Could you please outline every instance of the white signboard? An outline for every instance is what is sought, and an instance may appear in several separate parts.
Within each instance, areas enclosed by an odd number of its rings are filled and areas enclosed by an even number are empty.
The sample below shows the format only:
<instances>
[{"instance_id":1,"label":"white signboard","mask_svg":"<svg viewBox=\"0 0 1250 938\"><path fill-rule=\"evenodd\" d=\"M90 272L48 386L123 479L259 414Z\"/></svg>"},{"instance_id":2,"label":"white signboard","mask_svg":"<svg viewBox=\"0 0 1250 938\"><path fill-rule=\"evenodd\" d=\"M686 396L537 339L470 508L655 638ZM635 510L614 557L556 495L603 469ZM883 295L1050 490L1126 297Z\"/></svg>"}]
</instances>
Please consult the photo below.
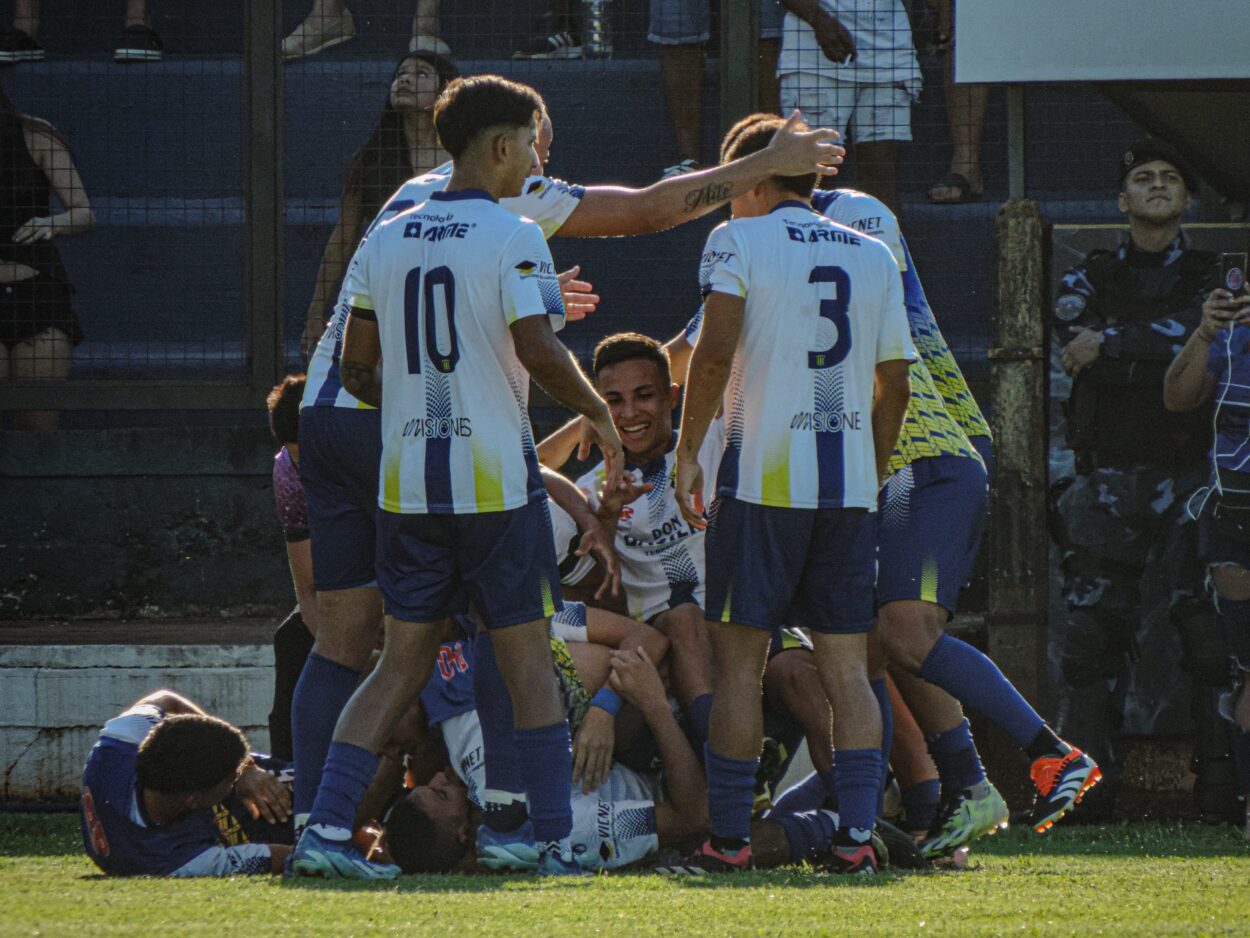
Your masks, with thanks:
<instances>
[{"instance_id":1,"label":"white signboard","mask_svg":"<svg viewBox=\"0 0 1250 938\"><path fill-rule=\"evenodd\" d=\"M956 75L959 82L1009 83L1026 82L1227 79L1250 78L1250 0L958 0L956 7Z\"/></svg>"}]
</instances>

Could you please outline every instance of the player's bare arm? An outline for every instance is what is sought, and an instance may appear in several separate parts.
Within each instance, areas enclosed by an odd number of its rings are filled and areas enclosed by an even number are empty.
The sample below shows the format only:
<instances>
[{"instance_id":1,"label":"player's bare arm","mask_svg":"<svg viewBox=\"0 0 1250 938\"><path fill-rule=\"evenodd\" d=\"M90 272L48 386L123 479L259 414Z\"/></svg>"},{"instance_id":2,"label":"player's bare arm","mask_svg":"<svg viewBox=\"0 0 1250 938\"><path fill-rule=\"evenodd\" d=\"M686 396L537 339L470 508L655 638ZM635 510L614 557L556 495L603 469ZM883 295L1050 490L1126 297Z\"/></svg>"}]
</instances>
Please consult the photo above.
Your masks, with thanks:
<instances>
[{"instance_id":1,"label":"player's bare arm","mask_svg":"<svg viewBox=\"0 0 1250 938\"><path fill-rule=\"evenodd\" d=\"M815 174L833 175L843 158L845 150L836 143L839 133L830 129L807 130L796 110L765 149L729 163L702 171L658 181L642 189L608 186L588 186L579 205L556 233L565 237L601 237L643 234L667 229L703 216L770 177Z\"/></svg>"},{"instance_id":2,"label":"player's bare arm","mask_svg":"<svg viewBox=\"0 0 1250 938\"><path fill-rule=\"evenodd\" d=\"M700 763L669 708L660 676L646 651L618 651L613 653L609 686L640 711L653 735L664 767L669 796L667 801L656 805L656 827L661 846L668 846L703 836L708 828L706 783Z\"/></svg>"},{"instance_id":3,"label":"player's bare arm","mask_svg":"<svg viewBox=\"0 0 1250 938\"><path fill-rule=\"evenodd\" d=\"M694 495L702 491L702 472L698 462L698 455L708 428L720 407L727 384L743 323L746 298L713 291L705 300L703 329L691 356L681 430L676 452L676 467L675 494L683 516L690 524L703 528L706 524L694 506Z\"/></svg>"},{"instance_id":4,"label":"player's bare arm","mask_svg":"<svg viewBox=\"0 0 1250 938\"><path fill-rule=\"evenodd\" d=\"M574 418L550 434L536 445L537 453L540 464L556 471L567 462L579 445L582 437L581 416Z\"/></svg>"},{"instance_id":5,"label":"player's bare arm","mask_svg":"<svg viewBox=\"0 0 1250 938\"><path fill-rule=\"evenodd\" d=\"M1250 297L1233 298L1227 290L1215 289L1207 298L1203 305L1202 321L1167 370L1164 381L1164 402L1169 411L1180 412L1193 410L1212 397L1216 382L1206 367L1211 342L1224 341L1225 331L1235 327L1243 316L1250 314Z\"/></svg>"},{"instance_id":6,"label":"player's bare arm","mask_svg":"<svg viewBox=\"0 0 1250 938\"><path fill-rule=\"evenodd\" d=\"M381 352L377 322L370 312L365 312L354 307L347 321L343 348L340 361L340 370L343 387L356 398L374 407L381 407L381 383L378 367L381 361Z\"/></svg>"},{"instance_id":7,"label":"player's bare arm","mask_svg":"<svg viewBox=\"0 0 1250 938\"><path fill-rule=\"evenodd\" d=\"M687 379L691 355L693 350L684 328L665 344L664 348L669 356L672 381L679 385L684 385Z\"/></svg>"},{"instance_id":8,"label":"player's bare arm","mask_svg":"<svg viewBox=\"0 0 1250 938\"><path fill-rule=\"evenodd\" d=\"M881 362L876 365L872 422L873 437L878 483L884 482L890 458L897 444L905 415L910 394L909 361L901 359Z\"/></svg>"},{"instance_id":9,"label":"player's bare arm","mask_svg":"<svg viewBox=\"0 0 1250 938\"><path fill-rule=\"evenodd\" d=\"M586 417L589 423L588 433L604 456L606 475L605 485L614 489L619 482L623 466L622 445L607 406L595 391L568 350L558 341L546 317L533 316L519 319L510 326L517 357L536 383L560 404Z\"/></svg>"},{"instance_id":10,"label":"player's bare arm","mask_svg":"<svg viewBox=\"0 0 1250 938\"><path fill-rule=\"evenodd\" d=\"M585 495L573 482L558 473L540 465L540 469L548 495L553 501L573 518L581 535L576 552L577 556L592 555L603 574L602 581L595 593L596 600L610 596L619 596L620 590L619 559L615 549L613 532L605 530Z\"/></svg>"}]
</instances>

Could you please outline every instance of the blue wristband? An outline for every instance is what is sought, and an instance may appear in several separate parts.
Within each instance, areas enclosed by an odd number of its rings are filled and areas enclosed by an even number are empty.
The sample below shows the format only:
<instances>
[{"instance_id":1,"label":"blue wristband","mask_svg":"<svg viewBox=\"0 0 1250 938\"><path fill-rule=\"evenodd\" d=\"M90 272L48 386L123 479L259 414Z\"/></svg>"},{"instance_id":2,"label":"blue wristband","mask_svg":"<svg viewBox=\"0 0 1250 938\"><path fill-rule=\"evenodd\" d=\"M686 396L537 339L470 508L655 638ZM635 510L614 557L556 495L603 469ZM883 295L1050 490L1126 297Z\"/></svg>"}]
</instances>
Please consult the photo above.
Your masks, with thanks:
<instances>
[{"instance_id":1,"label":"blue wristband","mask_svg":"<svg viewBox=\"0 0 1250 938\"><path fill-rule=\"evenodd\" d=\"M623 701L620 695L605 686L598 691L591 700L591 706L596 706L615 717L619 712L623 705Z\"/></svg>"}]
</instances>

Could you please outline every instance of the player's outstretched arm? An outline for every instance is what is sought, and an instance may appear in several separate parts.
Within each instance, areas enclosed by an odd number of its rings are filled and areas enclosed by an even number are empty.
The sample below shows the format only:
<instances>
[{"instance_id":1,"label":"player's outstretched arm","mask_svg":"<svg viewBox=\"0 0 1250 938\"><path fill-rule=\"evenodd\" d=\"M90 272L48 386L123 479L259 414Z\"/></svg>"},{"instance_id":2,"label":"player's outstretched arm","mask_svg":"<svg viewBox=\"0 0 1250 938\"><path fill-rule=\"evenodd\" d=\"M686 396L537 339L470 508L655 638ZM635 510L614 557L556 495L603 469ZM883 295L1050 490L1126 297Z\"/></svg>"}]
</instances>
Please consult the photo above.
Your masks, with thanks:
<instances>
[{"instance_id":1,"label":"player's outstretched arm","mask_svg":"<svg viewBox=\"0 0 1250 938\"><path fill-rule=\"evenodd\" d=\"M381 407L381 382L378 367L381 361L380 343L376 316L371 312L353 306L347 322L340 362L340 370L343 387L354 396L365 403L375 407Z\"/></svg>"},{"instance_id":2,"label":"player's outstretched arm","mask_svg":"<svg viewBox=\"0 0 1250 938\"><path fill-rule=\"evenodd\" d=\"M517 356L535 382L560 404L588 418L589 430L604 457L606 476L605 487L611 490L619 483L623 466L622 445L606 404L590 384L572 355L555 336L547 316L527 316L513 322L510 327Z\"/></svg>"},{"instance_id":3,"label":"player's outstretched arm","mask_svg":"<svg viewBox=\"0 0 1250 938\"><path fill-rule=\"evenodd\" d=\"M557 470L567 462L579 445L582 438L581 417L576 417L553 432L537 444L536 448L539 461L542 466L552 470Z\"/></svg>"},{"instance_id":4,"label":"player's outstretched arm","mask_svg":"<svg viewBox=\"0 0 1250 938\"><path fill-rule=\"evenodd\" d=\"M905 415L910 394L909 361L900 359L880 362L876 365L872 424L875 458L879 485L883 483L891 456L896 446Z\"/></svg>"},{"instance_id":5,"label":"player's outstretched arm","mask_svg":"<svg viewBox=\"0 0 1250 938\"><path fill-rule=\"evenodd\" d=\"M795 111L767 148L729 163L702 171L661 180L641 189L609 186L587 187L581 202L555 234L566 237L604 237L643 234L664 230L701 217L772 176L797 176L811 173L834 174L844 155L844 149L837 145L838 132L830 129L805 130L799 112Z\"/></svg>"},{"instance_id":6,"label":"player's outstretched arm","mask_svg":"<svg viewBox=\"0 0 1250 938\"><path fill-rule=\"evenodd\" d=\"M701 528L707 526L693 505L693 495L702 490L702 481L698 458L708 427L720 408L743 323L746 301L744 297L713 291L705 299L703 329L691 356L682 419L681 431L676 451L677 458L675 492L683 517L691 524Z\"/></svg>"},{"instance_id":7,"label":"player's outstretched arm","mask_svg":"<svg viewBox=\"0 0 1250 938\"><path fill-rule=\"evenodd\" d=\"M609 686L640 711L653 735L664 767L669 796L666 802L656 804L656 827L661 847L673 845L704 834L708 826L706 784L700 763L669 708L660 676L646 652L641 650L613 652Z\"/></svg>"}]
</instances>

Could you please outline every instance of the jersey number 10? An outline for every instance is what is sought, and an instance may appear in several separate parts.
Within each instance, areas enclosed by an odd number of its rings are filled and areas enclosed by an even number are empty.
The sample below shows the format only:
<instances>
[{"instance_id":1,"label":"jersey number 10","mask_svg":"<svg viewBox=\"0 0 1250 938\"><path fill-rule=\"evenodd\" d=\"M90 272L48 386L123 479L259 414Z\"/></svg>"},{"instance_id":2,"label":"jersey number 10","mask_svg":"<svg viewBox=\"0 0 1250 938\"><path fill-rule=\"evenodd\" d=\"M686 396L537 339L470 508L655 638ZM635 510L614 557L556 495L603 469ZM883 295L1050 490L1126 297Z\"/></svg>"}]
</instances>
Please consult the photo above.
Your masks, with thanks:
<instances>
[{"instance_id":1,"label":"jersey number 10","mask_svg":"<svg viewBox=\"0 0 1250 938\"><path fill-rule=\"evenodd\" d=\"M458 342L455 327L455 277L448 266L439 266L428 271L423 278L421 268L413 268L406 276L404 288L404 311L406 354L409 374L420 374L422 370L422 344L432 366L441 373L453 373L459 358ZM444 336L448 347L446 351L439 347L438 306L435 300L440 287L442 296L442 311L445 323Z\"/></svg>"},{"instance_id":2,"label":"jersey number 10","mask_svg":"<svg viewBox=\"0 0 1250 938\"><path fill-rule=\"evenodd\" d=\"M834 299L821 299L819 307L819 316L831 321L836 331L836 337L830 347L822 351L808 351L808 365L810 369L821 369L834 366L845 360L851 349L851 331L848 313L851 295L850 277L843 268L836 266L816 266L810 273L808 282L812 284L832 283L834 287Z\"/></svg>"}]
</instances>

